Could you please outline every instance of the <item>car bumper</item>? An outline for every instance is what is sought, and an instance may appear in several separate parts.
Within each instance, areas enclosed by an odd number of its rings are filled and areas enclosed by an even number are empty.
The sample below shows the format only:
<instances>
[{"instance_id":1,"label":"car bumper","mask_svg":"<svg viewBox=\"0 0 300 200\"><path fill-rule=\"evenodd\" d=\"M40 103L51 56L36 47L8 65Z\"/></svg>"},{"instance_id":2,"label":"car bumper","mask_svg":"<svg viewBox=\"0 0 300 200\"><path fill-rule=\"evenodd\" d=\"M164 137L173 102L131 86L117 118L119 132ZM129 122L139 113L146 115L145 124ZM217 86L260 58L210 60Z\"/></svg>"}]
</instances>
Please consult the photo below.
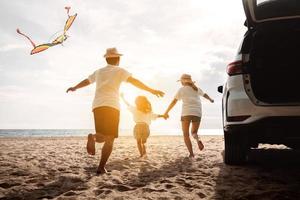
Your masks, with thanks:
<instances>
[{"instance_id":1,"label":"car bumper","mask_svg":"<svg viewBox=\"0 0 300 200\"><path fill-rule=\"evenodd\" d=\"M282 144L287 144L291 142L300 142L300 116L279 116L275 117L267 117L248 124L234 124L228 125L224 127L224 131L235 134L245 134L252 143L259 143Z\"/></svg>"}]
</instances>

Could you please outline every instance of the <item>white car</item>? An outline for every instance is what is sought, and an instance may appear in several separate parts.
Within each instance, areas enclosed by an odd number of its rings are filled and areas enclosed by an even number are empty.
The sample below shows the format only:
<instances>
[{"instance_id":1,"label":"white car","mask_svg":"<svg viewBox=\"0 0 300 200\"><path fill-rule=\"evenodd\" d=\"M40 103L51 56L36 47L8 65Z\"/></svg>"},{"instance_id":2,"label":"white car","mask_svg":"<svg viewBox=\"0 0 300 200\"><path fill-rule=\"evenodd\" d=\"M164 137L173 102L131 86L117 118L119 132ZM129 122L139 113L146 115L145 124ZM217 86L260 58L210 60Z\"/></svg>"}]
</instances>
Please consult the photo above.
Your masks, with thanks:
<instances>
[{"instance_id":1,"label":"white car","mask_svg":"<svg viewBox=\"0 0 300 200\"><path fill-rule=\"evenodd\" d=\"M247 20L244 25L249 28L245 34L234 61L227 66L228 79L224 86L219 86L218 91L223 93L223 99L222 103L225 150L224 160L226 164L241 164L246 160L248 149L257 147L259 143L278 144L283 144L292 148L300 148L300 0L243 0L244 8Z\"/></svg>"}]
</instances>

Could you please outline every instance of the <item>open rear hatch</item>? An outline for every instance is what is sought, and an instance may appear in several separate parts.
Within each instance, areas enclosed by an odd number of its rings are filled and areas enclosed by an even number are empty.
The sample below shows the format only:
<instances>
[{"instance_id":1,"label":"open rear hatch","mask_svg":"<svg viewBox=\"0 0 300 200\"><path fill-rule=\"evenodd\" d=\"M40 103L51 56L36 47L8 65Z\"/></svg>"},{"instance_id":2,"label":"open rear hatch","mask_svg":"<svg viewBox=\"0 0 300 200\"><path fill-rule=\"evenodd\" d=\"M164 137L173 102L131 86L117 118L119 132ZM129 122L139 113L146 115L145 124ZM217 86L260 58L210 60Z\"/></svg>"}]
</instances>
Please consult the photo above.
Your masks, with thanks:
<instances>
[{"instance_id":1,"label":"open rear hatch","mask_svg":"<svg viewBox=\"0 0 300 200\"><path fill-rule=\"evenodd\" d=\"M247 26L250 28L254 27L261 24L265 22L276 21L286 20L300 18L300 1L298 0L243 0L243 4L245 13L247 18Z\"/></svg>"},{"instance_id":2,"label":"open rear hatch","mask_svg":"<svg viewBox=\"0 0 300 200\"><path fill-rule=\"evenodd\" d=\"M250 54L249 64L247 62L247 70L251 78L251 86L255 97L262 102L274 104L300 104L300 0L263 0L259 1L253 0L243 0L245 11L247 18L247 25L249 29L249 37L251 37Z\"/></svg>"}]
</instances>

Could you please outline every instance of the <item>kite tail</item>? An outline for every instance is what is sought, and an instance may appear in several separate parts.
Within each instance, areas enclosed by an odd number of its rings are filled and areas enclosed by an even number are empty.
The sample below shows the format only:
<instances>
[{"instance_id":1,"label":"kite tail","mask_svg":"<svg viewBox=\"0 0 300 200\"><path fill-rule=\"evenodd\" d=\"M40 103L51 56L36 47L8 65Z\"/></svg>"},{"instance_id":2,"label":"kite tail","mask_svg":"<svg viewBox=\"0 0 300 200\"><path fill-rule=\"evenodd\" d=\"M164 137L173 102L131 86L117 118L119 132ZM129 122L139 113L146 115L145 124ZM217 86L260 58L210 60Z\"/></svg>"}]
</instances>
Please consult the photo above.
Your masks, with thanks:
<instances>
[{"instance_id":1,"label":"kite tail","mask_svg":"<svg viewBox=\"0 0 300 200\"><path fill-rule=\"evenodd\" d=\"M66 6L65 8L67 11L68 17L70 17L69 12L69 10L72 8L70 6Z\"/></svg>"},{"instance_id":2,"label":"kite tail","mask_svg":"<svg viewBox=\"0 0 300 200\"><path fill-rule=\"evenodd\" d=\"M35 43L26 35L23 33L18 29L17 30L16 29L17 33L27 38L35 49L36 46Z\"/></svg>"}]
</instances>

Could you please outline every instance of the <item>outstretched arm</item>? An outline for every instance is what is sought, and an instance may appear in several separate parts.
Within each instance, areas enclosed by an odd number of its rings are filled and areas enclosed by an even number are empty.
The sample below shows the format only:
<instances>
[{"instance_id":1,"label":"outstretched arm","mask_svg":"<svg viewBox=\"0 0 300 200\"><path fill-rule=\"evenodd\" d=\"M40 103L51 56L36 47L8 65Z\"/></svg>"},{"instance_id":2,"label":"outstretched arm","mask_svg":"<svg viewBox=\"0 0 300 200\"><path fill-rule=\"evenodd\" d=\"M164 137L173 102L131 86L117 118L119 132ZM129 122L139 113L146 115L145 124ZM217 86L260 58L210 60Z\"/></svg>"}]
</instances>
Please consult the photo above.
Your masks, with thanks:
<instances>
[{"instance_id":1,"label":"outstretched arm","mask_svg":"<svg viewBox=\"0 0 300 200\"><path fill-rule=\"evenodd\" d=\"M159 90L155 90L147 86L143 83L137 79L132 77L129 77L127 80L127 82L131 83L133 85L138 88L149 92L158 97L162 97L164 96L164 92L163 92Z\"/></svg>"},{"instance_id":2,"label":"outstretched arm","mask_svg":"<svg viewBox=\"0 0 300 200\"><path fill-rule=\"evenodd\" d=\"M177 99L173 99L173 100L168 107L165 113L164 114L164 118L168 118L170 116L168 114L171 109L175 106L178 100Z\"/></svg>"},{"instance_id":3,"label":"outstretched arm","mask_svg":"<svg viewBox=\"0 0 300 200\"><path fill-rule=\"evenodd\" d=\"M66 92L68 93L70 91L74 92L75 91L80 88L90 85L90 83L88 79L84 79L84 80L77 84L76 86L68 88Z\"/></svg>"},{"instance_id":4,"label":"outstretched arm","mask_svg":"<svg viewBox=\"0 0 300 200\"><path fill-rule=\"evenodd\" d=\"M214 100L205 93L203 96L203 97L207 99L212 103L214 103Z\"/></svg>"}]
</instances>

